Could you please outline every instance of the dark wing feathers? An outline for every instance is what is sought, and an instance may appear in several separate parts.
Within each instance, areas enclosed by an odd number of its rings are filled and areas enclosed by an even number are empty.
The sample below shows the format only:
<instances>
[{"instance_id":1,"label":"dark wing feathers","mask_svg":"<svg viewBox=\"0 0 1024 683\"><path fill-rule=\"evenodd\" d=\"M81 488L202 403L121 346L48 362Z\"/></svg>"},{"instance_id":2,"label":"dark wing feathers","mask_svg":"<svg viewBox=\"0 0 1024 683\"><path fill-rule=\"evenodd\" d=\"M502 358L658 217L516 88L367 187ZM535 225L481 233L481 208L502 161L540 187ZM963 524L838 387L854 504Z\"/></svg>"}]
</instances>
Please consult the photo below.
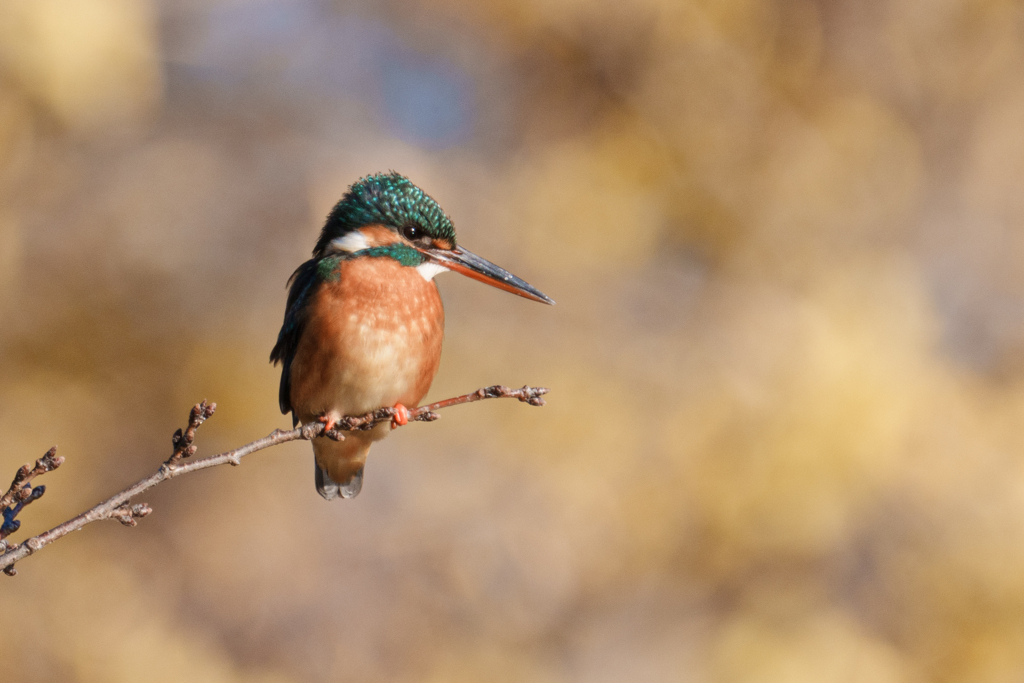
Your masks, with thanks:
<instances>
[{"instance_id":1,"label":"dark wing feathers","mask_svg":"<svg viewBox=\"0 0 1024 683\"><path fill-rule=\"evenodd\" d=\"M282 414L292 410L290 399L290 368L305 322L307 307L312 298L317 282L316 272L318 263L316 259L311 259L298 267L289 280L290 287L284 320L277 342L271 352L270 359L274 364L282 362L282 373L279 394L279 403Z\"/></svg>"}]
</instances>

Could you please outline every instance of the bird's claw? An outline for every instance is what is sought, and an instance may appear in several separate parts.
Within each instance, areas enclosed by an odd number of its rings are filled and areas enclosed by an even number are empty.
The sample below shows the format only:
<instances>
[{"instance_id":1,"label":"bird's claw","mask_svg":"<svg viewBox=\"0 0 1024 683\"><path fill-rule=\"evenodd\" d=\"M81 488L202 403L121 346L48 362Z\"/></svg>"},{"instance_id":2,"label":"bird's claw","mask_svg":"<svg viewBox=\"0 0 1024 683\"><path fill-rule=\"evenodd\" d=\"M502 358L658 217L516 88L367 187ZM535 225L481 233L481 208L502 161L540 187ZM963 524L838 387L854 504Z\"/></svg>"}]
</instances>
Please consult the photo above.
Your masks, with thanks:
<instances>
[{"instance_id":1,"label":"bird's claw","mask_svg":"<svg viewBox=\"0 0 1024 683\"><path fill-rule=\"evenodd\" d=\"M335 431L338 420L330 415L325 415L318 418L317 421L324 424L322 435L337 440L343 440L344 438L341 434Z\"/></svg>"},{"instance_id":2,"label":"bird's claw","mask_svg":"<svg viewBox=\"0 0 1024 683\"><path fill-rule=\"evenodd\" d=\"M397 403L393 408L394 412L392 418L391 428L394 429L400 426L405 426L409 420L409 411L402 403Z\"/></svg>"}]
</instances>

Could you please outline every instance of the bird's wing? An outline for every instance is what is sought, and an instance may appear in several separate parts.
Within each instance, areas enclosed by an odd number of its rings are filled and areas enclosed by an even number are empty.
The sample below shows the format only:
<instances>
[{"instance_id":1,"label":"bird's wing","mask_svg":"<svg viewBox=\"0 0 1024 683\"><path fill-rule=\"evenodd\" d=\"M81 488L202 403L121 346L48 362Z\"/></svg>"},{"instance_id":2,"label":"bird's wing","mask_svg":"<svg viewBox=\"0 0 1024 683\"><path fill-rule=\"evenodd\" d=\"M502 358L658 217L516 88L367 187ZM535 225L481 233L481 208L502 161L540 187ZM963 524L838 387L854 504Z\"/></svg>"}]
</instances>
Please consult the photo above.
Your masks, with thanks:
<instances>
[{"instance_id":1,"label":"bird's wing","mask_svg":"<svg viewBox=\"0 0 1024 683\"><path fill-rule=\"evenodd\" d=\"M290 287L284 320L278 338L269 358L274 364L282 362L282 372L279 393L279 403L282 414L292 410L290 399L290 369L305 323L309 304L317 285L317 267L318 263L314 258L299 266L289 279ZM297 420L293 414L293 424Z\"/></svg>"}]
</instances>

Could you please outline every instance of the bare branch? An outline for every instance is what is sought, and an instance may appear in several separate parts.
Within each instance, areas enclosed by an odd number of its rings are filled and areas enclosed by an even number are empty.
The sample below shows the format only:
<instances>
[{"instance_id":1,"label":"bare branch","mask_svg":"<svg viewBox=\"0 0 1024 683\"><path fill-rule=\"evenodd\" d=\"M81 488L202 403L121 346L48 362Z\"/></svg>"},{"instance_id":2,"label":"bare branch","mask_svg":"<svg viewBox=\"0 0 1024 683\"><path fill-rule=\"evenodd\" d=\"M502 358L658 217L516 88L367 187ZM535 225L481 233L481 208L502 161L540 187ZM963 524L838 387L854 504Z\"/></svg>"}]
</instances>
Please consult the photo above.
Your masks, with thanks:
<instances>
[{"instance_id":1,"label":"bare branch","mask_svg":"<svg viewBox=\"0 0 1024 683\"><path fill-rule=\"evenodd\" d=\"M174 449L171 457L166 461L166 465L171 466L176 464L182 459L194 455L197 447L193 445L196 429L207 419L213 415L216 409L216 403L208 404L206 400L194 406L190 412L188 426L184 432L179 428L172 437Z\"/></svg>"},{"instance_id":2,"label":"bare branch","mask_svg":"<svg viewBox=\"0 0 1024 683\"><path fill-rule=\"evenodd\" d=\"M392 421L398 412L392 407L381 408L365 415L341 418L327 434L324 422L312 422L289 431L277 430L265 437L235 449L201 459L184 461L196 453L195 433L199 426L215 412L216 404L204 401L191 408L187 429L177 430L172 440L174 450L171 456L156 472L81 514L19 544L10 545L4 540L0 540L0 570L9 575L16 575L14 564L58 539L91 523L106 519L115 519L127 526L136 526L137 520L153 512L147 504L131 504L131 499L162 482L192 472L226 464L237 466L246 455L280 444L297 440L308 440L321 436L342 440L346 431L368 430L381 423ZM65 459L55 456L55 446L30 469L27 464L19 470L9 490L0 499L0 509L4 510L3 530L12 527L7 533L0 532L0 539L18 529L20 521L13 519L24 506L40 497L45 489L41 485L32 489L28 485L36 476L56 469ZM440 417L435 411L456 405L492 398L514 398L534 406L545 405L542 396L549 391L545 388L524 387L518 390L496 385L468 394L409 410L408 421L433 421Z\"/></svg>"},{"instance_id":3,"label":"bare branch","mask_svg":"<svg viewBox=\"0 0 1024 683\"><path fill-rule=\"evenodd\" d=\"M21 522L16 518L23 508L42 497L45 492L45 486L41 485L34 487L29 486L34 478L42 474L55 470L64 462L64 458L56 456L56 446L54 446L30 468L28 464L21 467L16 474L8 491L0 497L0 511L4 520L0 526L0 552L5 551L7 544L3 539L20 529ZM13 567L4 567L5 572L9 573L13 572Z\"/></svg>"},{"instance_id":4,"label":"bare branch","mask_svg":"<svg viewBox=\"0 0 1024 683\"><path fill-rule=\"evenodd\" d=\"M57 447L53 446L41 459L37 460L35 466L30 468L28 464L22 466L16 474L9 489L0 499L0 508L6 508L11 505L27 498L22 492L34 478L40 475L57 469L64 461L63 457L56 456Z\"/></svg>"}]
</instances>

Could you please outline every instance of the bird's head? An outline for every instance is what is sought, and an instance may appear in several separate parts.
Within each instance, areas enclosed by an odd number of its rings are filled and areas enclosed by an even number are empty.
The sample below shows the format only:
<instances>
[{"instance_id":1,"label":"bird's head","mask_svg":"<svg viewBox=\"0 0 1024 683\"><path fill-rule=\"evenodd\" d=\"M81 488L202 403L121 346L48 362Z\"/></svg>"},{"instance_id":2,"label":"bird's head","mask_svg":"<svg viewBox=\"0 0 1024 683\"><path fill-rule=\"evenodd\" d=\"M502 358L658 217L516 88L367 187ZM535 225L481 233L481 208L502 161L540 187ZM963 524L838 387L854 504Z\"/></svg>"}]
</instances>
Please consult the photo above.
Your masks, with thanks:
<instances>
[{"instance_id":1,"label":"bird's head","mask_svg":"<svg viewBox=\"0 0 1024 683\"><path fill-rule=\"evenodd\" d=\"M415 267L428 280L441 272L451 270L504 290L535 301L554 304L553 300L513 274L457 245L454 226L437 202L403 175L392 172L364 177L352 185L330 213L313 252L314 258L369 256L390 257L409 267Z\"/></svg>"}]
</instances>

